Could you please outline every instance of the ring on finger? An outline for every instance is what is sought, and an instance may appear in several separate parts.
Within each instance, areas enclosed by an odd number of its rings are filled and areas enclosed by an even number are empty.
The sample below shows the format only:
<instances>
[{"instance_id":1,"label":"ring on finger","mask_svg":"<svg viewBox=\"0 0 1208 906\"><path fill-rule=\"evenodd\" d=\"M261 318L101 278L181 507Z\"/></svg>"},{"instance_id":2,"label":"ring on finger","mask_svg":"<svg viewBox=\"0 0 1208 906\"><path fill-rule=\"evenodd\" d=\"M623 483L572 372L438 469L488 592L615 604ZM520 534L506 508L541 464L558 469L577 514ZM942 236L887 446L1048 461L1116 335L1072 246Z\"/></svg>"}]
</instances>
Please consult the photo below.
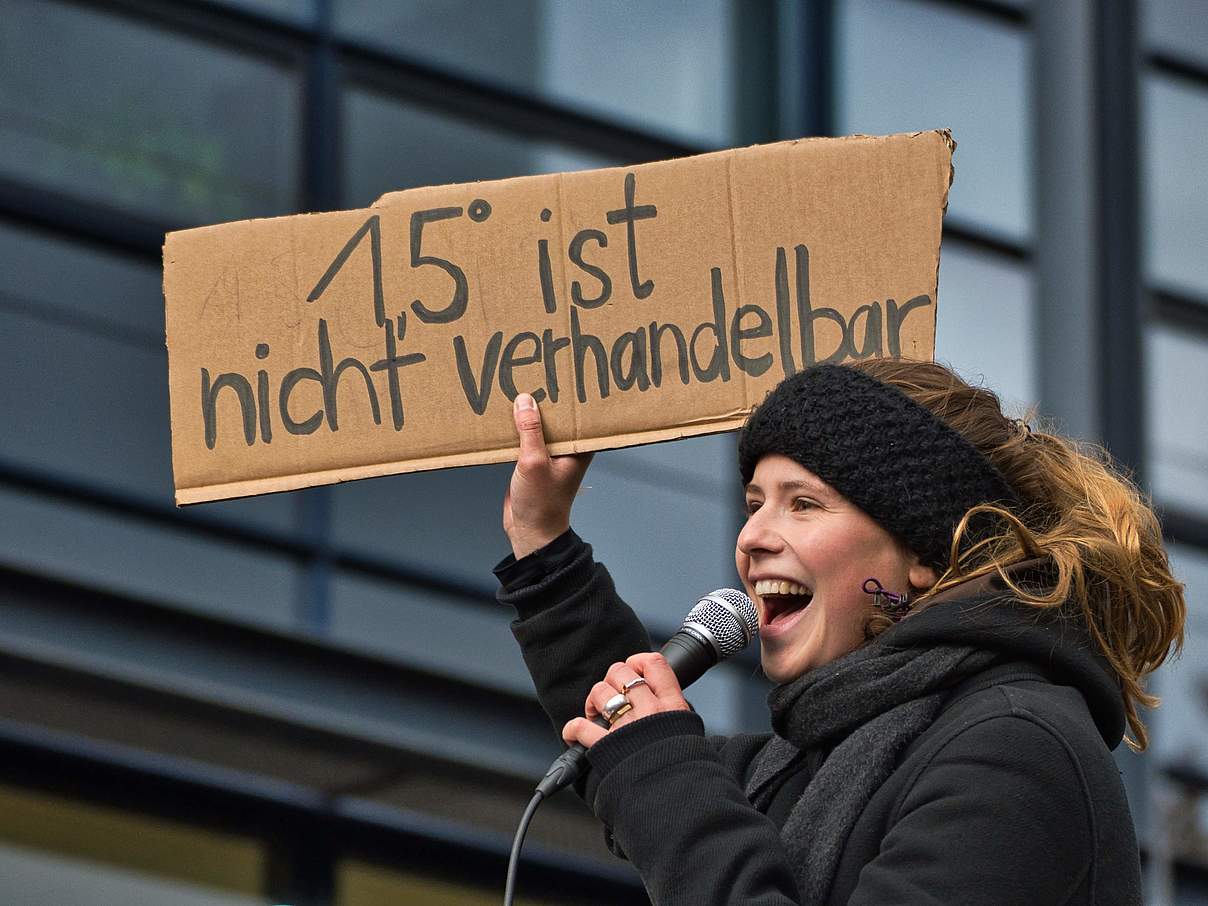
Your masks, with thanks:
<instances>
[{"instance_id":1,"label":"ring on finger","mask_svg":"<svg viewBox=\"0 0 1208 906\"><path fill-rule=\"evenodd\" d=\"M625 683L622 687L622 693L627 693L633 688L640 685L644 685L648 686L647 680L644 677L638 676L633 679Z\"/></svg>"},{"instance_id":2,"label":"ring on finger","mask_svg":"<svg viewBox=\"0 0 1208 906\"><path fill-rule=\"evenodd\" d=\"M610 713L606 717L610 727L623 716L633 709L633 705L627 700L623 705Z\"/></svg>"},{"instance_id":3,"label":"ring on finger","mask_svg":"<svg viewBox=\"0 0 1208 906\"><path fill-rule=\"evenodd\" d=\"M620 692L608 699L601 710L601 713L610 724L617 718L619 714L632 708L632 704L624 692Z\"/></svg>"}]
</instances>

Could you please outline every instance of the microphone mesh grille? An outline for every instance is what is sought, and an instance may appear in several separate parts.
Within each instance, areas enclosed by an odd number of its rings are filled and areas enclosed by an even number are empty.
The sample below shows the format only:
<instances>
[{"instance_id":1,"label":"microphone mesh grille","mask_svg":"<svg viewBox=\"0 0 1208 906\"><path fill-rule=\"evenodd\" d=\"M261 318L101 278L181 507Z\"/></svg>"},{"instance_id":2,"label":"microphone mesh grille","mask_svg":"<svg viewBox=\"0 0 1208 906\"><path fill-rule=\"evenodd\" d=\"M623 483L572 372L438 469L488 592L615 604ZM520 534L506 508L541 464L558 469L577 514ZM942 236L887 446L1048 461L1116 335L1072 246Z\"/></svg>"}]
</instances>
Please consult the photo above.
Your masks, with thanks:
<instances>
[{"instance_id":1,"label":"microphone mesh grille","mask_svg":"<svg viewBox=\"0 0 1208 906\"><path fill-rule=\"evenodd\" d=\"M746 594L738 590L726 588L714 591L702 598L690 611L684 621L685 626L691 625L706 632L713 641L719 659L728 658L747 646L758 630L758 618L754 605Z\"/></svg>"}]
</instances>

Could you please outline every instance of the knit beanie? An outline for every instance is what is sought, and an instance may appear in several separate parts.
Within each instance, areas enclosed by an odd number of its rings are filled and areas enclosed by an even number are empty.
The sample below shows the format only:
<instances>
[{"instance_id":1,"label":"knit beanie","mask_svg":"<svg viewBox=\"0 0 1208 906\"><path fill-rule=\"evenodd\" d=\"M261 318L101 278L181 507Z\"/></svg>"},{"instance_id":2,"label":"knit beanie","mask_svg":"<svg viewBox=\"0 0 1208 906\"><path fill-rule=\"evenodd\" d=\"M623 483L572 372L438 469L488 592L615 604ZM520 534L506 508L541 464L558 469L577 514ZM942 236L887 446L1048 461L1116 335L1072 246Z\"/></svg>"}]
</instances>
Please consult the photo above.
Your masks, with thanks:
<instances>
[{"instance_id":1,"label":"knit beanie","mask_svg":"<svg viewBox=\"0 0 1208 906\"><path fill-rule=\"evenodd\" d=\"M826 364L810 367L783 380L749 416L739 439L739 466L744 486L750 482L759 459L769 454L781 454L801 464L839 492L919 556L922 563L942 571L948 564L954 530L968 509L978 504L996 503L1009 509L1018 509L1018 499L1001 473L962 434L897 388L850 366ZM970 537L977 538L987 527L985 520L971 520Z\"/></svg>"}]
</instances>

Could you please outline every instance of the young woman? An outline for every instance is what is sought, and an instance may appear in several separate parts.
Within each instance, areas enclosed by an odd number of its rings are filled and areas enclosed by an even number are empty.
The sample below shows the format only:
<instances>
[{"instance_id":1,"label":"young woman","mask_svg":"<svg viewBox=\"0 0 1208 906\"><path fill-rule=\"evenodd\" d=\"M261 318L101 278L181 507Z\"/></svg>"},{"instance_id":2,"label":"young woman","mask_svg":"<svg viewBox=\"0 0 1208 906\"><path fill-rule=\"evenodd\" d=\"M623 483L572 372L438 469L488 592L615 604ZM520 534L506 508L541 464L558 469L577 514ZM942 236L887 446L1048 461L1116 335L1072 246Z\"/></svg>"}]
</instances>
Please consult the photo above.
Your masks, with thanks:
<instances>
[{"instance_id":1,"label":"young woman","mask_svg":"<svg viewBox=\"0 0 1208 906\"><path fill-rule=\"evenodd\" d=\"M634 862L655 904L1140 904L1138 846L1112 749L1122 741L1138 752L1148 744L1138 707L1158 704L1144 689L1144 678L1181 646L1185 608L1181 587L1171 575L1156 518L1133 486L1080 445L1004 417L994 393L970 386L940 364L870 359L858 364L816 366L784 380L750 416L739 440L739 463L749 514L735 544L737 571L759 611L762 666L776 686L769 695L772 733L709 739L669 669L587 545L570 530L570 506L591 457L548 457L536 405L521 395L515 411L522 449L504 504L504 522L514 553L497 567L503 600L519 612L513 627L541 700L566 742L587 745L592 769L579 790L606 827L611 847ZM588 719L601 713L611 722L607 732Z\"/></svg>"}]
</instances>

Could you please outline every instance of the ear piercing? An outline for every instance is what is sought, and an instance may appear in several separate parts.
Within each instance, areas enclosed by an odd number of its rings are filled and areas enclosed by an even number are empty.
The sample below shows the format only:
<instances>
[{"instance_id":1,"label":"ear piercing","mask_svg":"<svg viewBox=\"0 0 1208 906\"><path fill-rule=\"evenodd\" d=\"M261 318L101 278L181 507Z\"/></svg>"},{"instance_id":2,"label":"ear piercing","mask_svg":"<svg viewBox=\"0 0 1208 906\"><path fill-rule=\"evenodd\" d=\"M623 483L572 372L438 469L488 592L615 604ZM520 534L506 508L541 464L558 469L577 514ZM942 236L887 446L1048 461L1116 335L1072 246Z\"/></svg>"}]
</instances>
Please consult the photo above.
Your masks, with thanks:
<instances>
[{"instance_id":1,"label":"ear piercing","mask_svg":"<svg viewBox=\"0 0 1208 906\"><path fill-rule=\"evenodd\" d=\"M874 597L874 605L880 609L893 619L899 619L909 611L911 604L911 597L909 593L901 594L887 591L876 577L870 577L863 582L862 590Z\"/></svg>"}]
</instances>

